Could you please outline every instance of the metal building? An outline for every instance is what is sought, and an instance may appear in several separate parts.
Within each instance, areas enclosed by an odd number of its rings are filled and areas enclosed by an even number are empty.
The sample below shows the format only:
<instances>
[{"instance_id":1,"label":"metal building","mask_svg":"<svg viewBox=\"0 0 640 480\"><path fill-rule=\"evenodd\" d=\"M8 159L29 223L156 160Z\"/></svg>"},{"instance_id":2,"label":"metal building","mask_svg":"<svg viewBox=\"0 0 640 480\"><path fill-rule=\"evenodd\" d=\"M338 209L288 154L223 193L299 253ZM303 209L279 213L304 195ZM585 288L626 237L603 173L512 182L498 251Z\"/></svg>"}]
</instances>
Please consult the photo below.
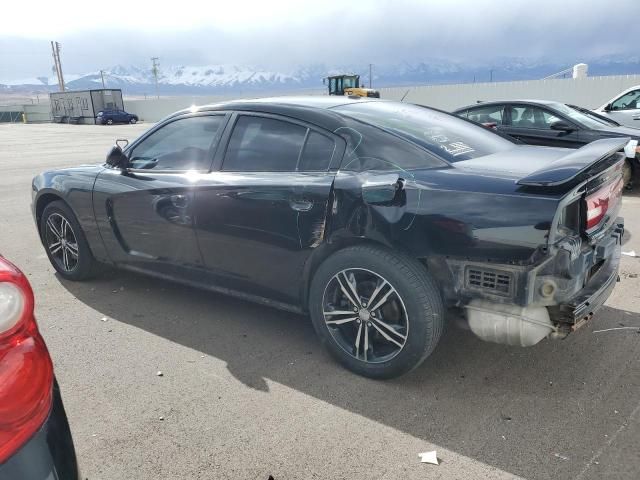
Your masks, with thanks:
<instances>
[{"instance_id":1,"label":"metal building","mask_svg":"<svg viewBox=\"0 0 640 480\"><path fill-rule=\"evenodd\" d=\"M98 112L102 110L113 109L124 110L122 95L121 89L96 89L94 90L87 90L60 92L50 93L51 115L53 122L60 123L95 124L95 118Z\"/></svg>"}]
</instances>

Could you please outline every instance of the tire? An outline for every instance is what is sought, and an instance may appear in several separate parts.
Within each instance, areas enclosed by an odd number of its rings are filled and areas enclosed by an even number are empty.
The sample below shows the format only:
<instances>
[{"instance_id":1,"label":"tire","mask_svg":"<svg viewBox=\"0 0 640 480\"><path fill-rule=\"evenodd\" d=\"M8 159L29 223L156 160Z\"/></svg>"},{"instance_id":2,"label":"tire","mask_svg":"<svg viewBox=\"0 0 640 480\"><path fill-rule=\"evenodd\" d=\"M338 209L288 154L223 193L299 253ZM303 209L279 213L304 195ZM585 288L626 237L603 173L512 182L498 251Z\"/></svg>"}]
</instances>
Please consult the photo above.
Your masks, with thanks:
<instances>
[{"instance_id":1,"label":"tire","mask_svg":"<svg viewBox=\"0 0 640 480\"><path fill-rule=\"evenodd\" d=\"M312 280L309 296L309 309L313 324L321 342L342 365L360 375L377 379L386 379L400 376L418 367L434 350L441 336L444 325L444 309L441 294L435 282L425 267L416 260L386 249L368 246L354 246L338 251L321 264ZM353 284L359 297L354 303Z\"/></svg>"},{"instance_id":2,"label":"tire","mask_svg":"<svg viewBox=\"0 0 640 480\"><path fill-rule=\"evenodd\" d=\"M131 118L129 121L130 124L135 124L137 123L137 119L135 118Z\"/></svg>"},{"instance_id":3,"label":"tire","mask_svg":"<svg viewBox=\"0 0 640 480\"><path fill-rule=\"evenodd\" d=\"M75 216L67 204L62 201L54 201L47 205L43 212L40 223L40 234L48 257L52 265L63 278L74 281L89 279L97 269L97 263L92 254L85 236ZM62 234L63 242L59 241Z\"/></svg>"},{"instance_id":4,"label":"tire","mask_svg":"<svg viewBox=\"0 0 640 480\"><path fill-rule=\"evenodd\" d=\"M107 119L106 122L107 125L111 125L113 124L113 120L111 119Z\"/></svg>"}]
</instances>

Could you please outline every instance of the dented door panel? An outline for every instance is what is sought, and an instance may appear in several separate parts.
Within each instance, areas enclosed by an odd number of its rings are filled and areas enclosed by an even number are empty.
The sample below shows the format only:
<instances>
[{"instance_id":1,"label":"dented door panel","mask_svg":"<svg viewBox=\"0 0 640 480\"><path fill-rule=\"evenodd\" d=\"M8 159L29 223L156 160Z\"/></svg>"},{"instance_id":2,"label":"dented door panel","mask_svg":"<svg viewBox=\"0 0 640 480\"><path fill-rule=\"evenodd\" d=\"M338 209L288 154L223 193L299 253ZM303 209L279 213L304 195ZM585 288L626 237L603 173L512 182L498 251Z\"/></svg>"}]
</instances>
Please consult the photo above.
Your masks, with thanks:
<instances>
[{"instance_id":1,"label":"dented door panel","mask_svg":"<svg viewBox=\"0 0 640 480\"><path fill-rule=\"evenodd\" d=\"M312 173L294 172L250 172L246 173L217 171L203 176L198 185L195 207L195 228L205 267L211 274L222 279L228 288L248 290L257 295L297 303L300 277L305 263L312 250L320 244L324 235L329 196L335 173L329 172Z\"/></svg>"}]
</instances>

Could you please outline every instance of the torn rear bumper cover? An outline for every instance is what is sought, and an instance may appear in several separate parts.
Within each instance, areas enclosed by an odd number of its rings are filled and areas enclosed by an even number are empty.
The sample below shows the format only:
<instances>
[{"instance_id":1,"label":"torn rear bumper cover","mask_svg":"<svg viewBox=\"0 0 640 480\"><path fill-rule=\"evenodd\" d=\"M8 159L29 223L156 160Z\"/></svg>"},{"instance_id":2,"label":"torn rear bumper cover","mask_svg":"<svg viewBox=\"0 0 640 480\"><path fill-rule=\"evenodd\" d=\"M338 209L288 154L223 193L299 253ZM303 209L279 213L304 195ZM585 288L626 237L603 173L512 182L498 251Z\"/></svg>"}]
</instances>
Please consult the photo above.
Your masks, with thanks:
<instances>
[{"instance_id":1,"label":"torn rear bumper cover","mask_svg":"<svg viewBox=\"0 0 640 480\"><path fill-rule=\"evenodd\" d=\"M613 250L601 268L589 280L588 284L574 297L570 301L560 305L549 308L551 318L556 322L572 324L574 330L584 321L589 319L606 301L610 295L619 279L618 270L621 253L621 242L624 230L623 224L619 223L615 235L616 241Z\"/></svg>"}]
</instances>

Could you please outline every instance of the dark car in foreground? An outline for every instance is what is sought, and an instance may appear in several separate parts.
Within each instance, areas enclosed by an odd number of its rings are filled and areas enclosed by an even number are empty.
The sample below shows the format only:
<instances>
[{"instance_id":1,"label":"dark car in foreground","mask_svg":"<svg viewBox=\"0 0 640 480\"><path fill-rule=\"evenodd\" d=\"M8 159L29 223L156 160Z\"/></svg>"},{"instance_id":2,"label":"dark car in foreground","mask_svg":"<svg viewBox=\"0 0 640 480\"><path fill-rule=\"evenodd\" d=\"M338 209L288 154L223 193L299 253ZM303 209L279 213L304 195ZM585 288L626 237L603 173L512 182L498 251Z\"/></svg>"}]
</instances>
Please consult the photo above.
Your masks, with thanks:
<instances>
[{"instance_id":1,"label":"dark car in foreground","mask_svg":"<svg viewBox=\"0 0 640 480\"><path fill-rule=\"evenodd\" d=\"M640 129L622 126L599 115L582 108L558 102L538 100L511 100L508 101L484 102L456 110L454 113L460 116L496 129L527 144L571 148L579 148L595 140L606 138L623 138L627 137L636 142L640 140ZM636 144L628 154L624 175L624 184L628 185L640 170L640 147Z\"/></svg>"},{"instance_id":2,"label":"dark car in foreground","mask_svg":"<svg viewBox=\"0 0 640 480\"><path fill-rule=\"evenodd\" d=\"M624 157L617 152L629 139L604 139L577 150L520 146L483 127L447 113L415 105L378 100L337 97L303 97L231 102L182 111L170 116L123 149L113 147L105 163L45 172L32 180L33 214L47 255L60 276L73 281L88 278L100 262L310 315L320 340L341 363L359 374L379 378L395 377L416 367L433 351L443 331L446 309L463 311L473 332L485 340L528 347L547 337L563 337L588 320L609 295L617 279L623 222L619 216Z\"/></svg>"},{"instance_id":3,"label":"dark car in foreground","mask_svg":"<svg viewBox=\"0 0 640 480\"><path fill-rule=\"evenodd\" d=\"M96 124L111 125L117 123L126 123L133 124L137 123L139 119L137 115L128 113L123 110L102 110L97 113L96 118Z\"/></svg>"},{"instance_id":4,"label":"dark car in foreground","mask_svg":"<svg viewBox=\"0 0 640 480\"><path fill-rule=\"evenodd\" d=\"M0 256L0 480L41 480L46 479L75 480L79 478L74 448L65 412L47 348L39 332L34 316L34 297L28 281L19 269Z\"/></svg>"}]
</instances>

